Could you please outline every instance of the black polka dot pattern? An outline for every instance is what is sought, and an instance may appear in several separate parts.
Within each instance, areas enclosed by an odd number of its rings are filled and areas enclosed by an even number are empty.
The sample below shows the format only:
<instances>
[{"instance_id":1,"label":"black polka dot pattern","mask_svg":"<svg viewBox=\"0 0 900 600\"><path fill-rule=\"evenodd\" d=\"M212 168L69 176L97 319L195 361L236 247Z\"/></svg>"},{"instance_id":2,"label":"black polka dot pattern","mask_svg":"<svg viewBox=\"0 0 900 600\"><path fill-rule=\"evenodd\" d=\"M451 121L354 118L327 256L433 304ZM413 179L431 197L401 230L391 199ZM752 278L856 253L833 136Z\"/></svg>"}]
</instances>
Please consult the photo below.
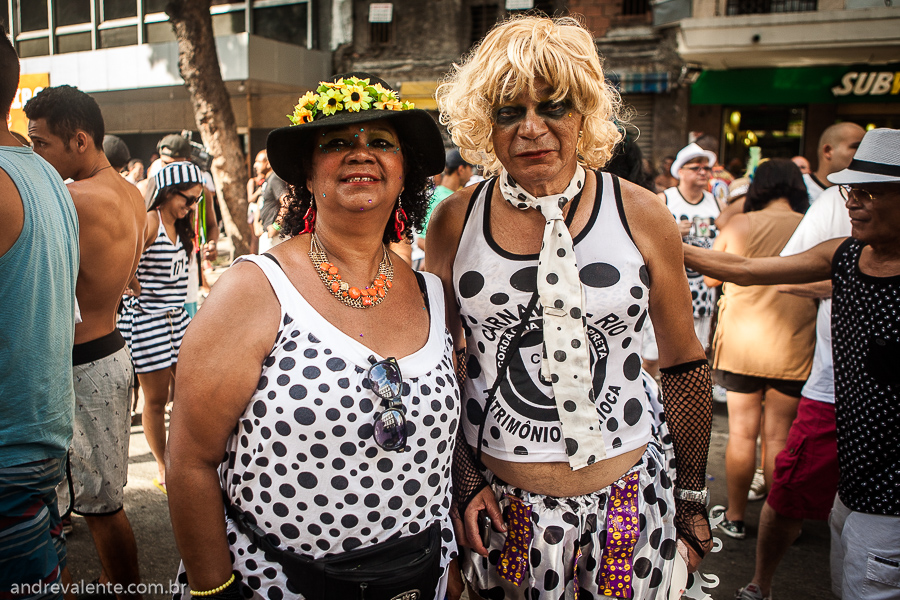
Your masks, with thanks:
<instances>
[{"instance_id":1,"label":"black polka dot pattern","mask_svg":"<svg viewBox=\"0 0 900 600\"><path fill-rule=\"evenodd\" d=\"M580 598L605 598L598 588L598 578L603 560L608 528L607 524L610 487L585 496L558 498L528 493L491 478L491 485L502 510L507 510L512 495L531 506L532 541L528 553L530 567L525 580L518 587L499 576L496 566L501 558L506 535L492 531L488 558L483 558L468 551L470 560L463 560L464 573L481 597L494 599L551 598L566 598L574 583L576 552L581 552L577 573ZM676 546L676 537L671 509L674 505L672 484L665 469L659 447L653 442L635 469L639 474L639 498L638 502L640 534L633 552L632 598L668 598L668 588Z\"/></svg>"},{"instance_id":2,"label":"black polka dot pattern","mask_svg":"<svg viewBox=\"0 0 900 600\"><path fill-rule=\"evenodd\" d=\"M641 446L650 439L652 416L641 380L639 336L646 320L650 278L642 257L622 224L611 175L600 177L600 199L591 218L592 229L577 236L574 255L584 298L584 307L569 294L554 296L546 308L539 302L510 361L508 373L499 386L495 401L485 415L484 390L491 387L527 304L539 285L560 286L559 273L539 273L541 259L499 253L483 233L491 231L484 193L477 197L463 233L454 267L454 280L467 347L463 427L469 442L476 446L479 427L484 422L483 452L513 462L569 461L569 457L582 452L585 465L603 459L603 454L587 442L602 436L606 456L614 456ZM555 391L564 374L554 368L575 361L589 364L589 373L577 375L585 382L588 410L585 418L573 396L560 395L558 403ZM563 312L568 320L578 323L579 336L564 337L559 345L549 349L545 339L564 330L547 317L550 311ZM579 417L586 430L575 435L563 431L562 419L570 415Z\"/></svg>"},{"instance_id":3,"label":"black polka dot pattern","mask_svg":"<svg viewBox=\"0 0 900 600\"><path fill-rule=\"evenodd\" d=\"M256 389L227 444L227 452L219 469L220 482L233 505L251 514L281 549L287 548L315 558L419 532L437 520L443 524L442 568L455 554L456 545L449 517L450 464L460 413L460 396L452 361L452 339L443 324L442 289L436 277L426 274L432 315L439 315L432 325L427 344L416 353L398 360L404 380L401 394L409 423L406 453L384 451L373 441L374 419L382 404L365 380L371 351L332 328L302 300L281 304L294 318L288 317L265 364ZM255 595L269 598L289 589L279 564L268 560L229 520L226 525L235 568ZM287 597L300 597L291 591Z\"/></svg>"},{"instance_id":4,"label":"black polka dot pattern","mask_svg":"<svg viewBox=\"0 0 900 600\"><path fill-rule=\"evenodd\" d=\"M840 470L839 495L843 503L852 510L871 514L900 516L900 388L900 277L875 278L862 273L858 267L862 245L852 237L839 248L834 257L833 271L832 334L835 380L835 409L839 466Z\"/></svg>"}]
</instances>

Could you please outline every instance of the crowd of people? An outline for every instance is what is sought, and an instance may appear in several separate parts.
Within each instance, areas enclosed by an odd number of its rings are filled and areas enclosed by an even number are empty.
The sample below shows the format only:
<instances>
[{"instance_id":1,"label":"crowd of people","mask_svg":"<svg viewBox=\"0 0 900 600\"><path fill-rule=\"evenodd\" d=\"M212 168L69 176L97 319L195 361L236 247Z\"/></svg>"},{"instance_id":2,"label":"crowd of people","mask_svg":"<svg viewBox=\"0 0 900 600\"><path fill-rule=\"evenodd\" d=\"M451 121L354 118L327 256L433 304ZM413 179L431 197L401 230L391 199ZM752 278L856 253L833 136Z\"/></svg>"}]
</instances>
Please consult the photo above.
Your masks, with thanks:
<instances>
[{"instance_id":1,"label":"crowd of people","mask_svg":"<svg viewBox=\"0 0 900 600\"><path fill-rule=\"evenodd\" d=\"M274 130L254 159L246 188L252 253L237 258L210 289L203 268L218 257L217 197L212 176L192 161L191 140L180 134L165 135L146 168L118 137L106 135L101 110L91 96L69 86L46 87L25 105L30 147L0 126L0 598L60 598L59 588L19 591L18 584L67 584L65 512L84 516L100 559L99 581L123 585L129 599L141 580L135 537L123 506L136 387L143 395L142 425L158 469L154 483L167 499L180 558L175 598L442 599L477 598L706 598L696 573L718 534L744 540L747 502L763 499L753 577L733 596L738 600L771 600L773 575L805 519L830 520L832 589L840 599L888 599L900 595L900 332L900 131L838 123L823 131L815 161L754 155L749 164L720 165L716 138L701 133L654 171L627 130L618 94L605 78L592 35L575 19L526 16L500 23L445 76L435 95L451 149L431 115L404 101L389 83L363 71L337 75L300 97L287 126ZM728 407L727 504L710 509L707 470L714 397ZM0 42L0 104L9 109L18 83L19 59L5 34Z\"/></svg>"}]
</instances>

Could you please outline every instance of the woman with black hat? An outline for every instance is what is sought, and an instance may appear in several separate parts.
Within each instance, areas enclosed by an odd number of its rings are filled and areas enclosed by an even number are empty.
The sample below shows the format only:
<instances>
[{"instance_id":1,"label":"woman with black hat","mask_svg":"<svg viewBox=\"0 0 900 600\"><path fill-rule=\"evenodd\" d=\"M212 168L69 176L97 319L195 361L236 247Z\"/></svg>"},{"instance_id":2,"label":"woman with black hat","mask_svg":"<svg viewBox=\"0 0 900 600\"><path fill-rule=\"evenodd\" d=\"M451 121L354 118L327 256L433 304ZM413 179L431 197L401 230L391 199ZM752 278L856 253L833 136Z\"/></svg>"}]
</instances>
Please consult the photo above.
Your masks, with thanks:
<instances>
[{"instance_id":1,"label":"woman with black hat","mask_svg":"<svg viewBox=\"0 0 900 600\"><path fill-rule=\"evenodd\" d=\"M294 125L271 132L266 148L274 171L290 185L289 201L280 226L289 239L263 256L244 256L220 278L186 338L172 418L168 477L171 518L182 559L181 592L215 597L390 598L443 598L447 569L455 547L449 517L449 463L459 415L459 395L452 362L452 342L445 326L441 284L435 276L413 272L387 248L422 225L428 201L427 176L443 170L444 154L438 129L429 114L401 101L384 81L361 73L340 76L303 96L290 117Z\"/></svg>"}]
</instances>

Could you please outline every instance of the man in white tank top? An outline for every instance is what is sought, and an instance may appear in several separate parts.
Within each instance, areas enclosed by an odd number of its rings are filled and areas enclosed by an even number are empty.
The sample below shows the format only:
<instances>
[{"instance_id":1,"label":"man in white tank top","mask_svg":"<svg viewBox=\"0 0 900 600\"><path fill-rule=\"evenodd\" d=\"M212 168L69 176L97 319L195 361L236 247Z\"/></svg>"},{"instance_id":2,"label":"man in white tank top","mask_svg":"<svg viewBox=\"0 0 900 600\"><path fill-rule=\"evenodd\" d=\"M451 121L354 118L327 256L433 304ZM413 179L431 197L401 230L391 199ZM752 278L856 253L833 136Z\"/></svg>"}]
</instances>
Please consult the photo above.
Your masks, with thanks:
<instances>
[{"instance_id":1,"label":"man in white tank top","mask_svg":"<svg viewBox=\"0 0 900 600\"><path fill-rule=\"evenodd\" d=\"M716 162L716 156L713 152L704 150L695 143L691 143L679 152L671 168L671 174L679 180L678 186L666 189L660 196L675 218L684 241L693 245L711 249L712 243L718 232L715 223L721 209L713 195L707 190L712 169ZM701 275L686 268L692 299L695 331L704 348L708 349L710 334L710 327L714 305L714 293L705 283Z\"/></svg>"}]
</instances>

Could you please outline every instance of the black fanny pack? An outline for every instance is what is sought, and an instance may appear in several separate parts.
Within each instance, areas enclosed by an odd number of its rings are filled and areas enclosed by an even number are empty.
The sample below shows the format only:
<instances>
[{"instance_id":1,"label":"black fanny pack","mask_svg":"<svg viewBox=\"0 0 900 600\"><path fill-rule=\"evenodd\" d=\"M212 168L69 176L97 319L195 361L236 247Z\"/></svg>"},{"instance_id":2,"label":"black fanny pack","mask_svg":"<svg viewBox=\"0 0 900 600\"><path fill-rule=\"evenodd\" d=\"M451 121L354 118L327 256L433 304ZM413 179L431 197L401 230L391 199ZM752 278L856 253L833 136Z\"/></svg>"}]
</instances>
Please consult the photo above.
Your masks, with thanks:
<instances>
[{"instance_id":1,"label":"black fanny pack","mask_svg":"<svg viewBox=\"0 0 900 600\"><path fill-rule=\"evenodd\" d=\"M419 533L336 555L314 560L298 553L279 550L256 524L250 522L252 516L226 503L227 514L253 543L264 551L266 558L279 562L290 585L308 600L434 600L440 574L441 527L438 521Z\"/></svg>"}]
</instances>

